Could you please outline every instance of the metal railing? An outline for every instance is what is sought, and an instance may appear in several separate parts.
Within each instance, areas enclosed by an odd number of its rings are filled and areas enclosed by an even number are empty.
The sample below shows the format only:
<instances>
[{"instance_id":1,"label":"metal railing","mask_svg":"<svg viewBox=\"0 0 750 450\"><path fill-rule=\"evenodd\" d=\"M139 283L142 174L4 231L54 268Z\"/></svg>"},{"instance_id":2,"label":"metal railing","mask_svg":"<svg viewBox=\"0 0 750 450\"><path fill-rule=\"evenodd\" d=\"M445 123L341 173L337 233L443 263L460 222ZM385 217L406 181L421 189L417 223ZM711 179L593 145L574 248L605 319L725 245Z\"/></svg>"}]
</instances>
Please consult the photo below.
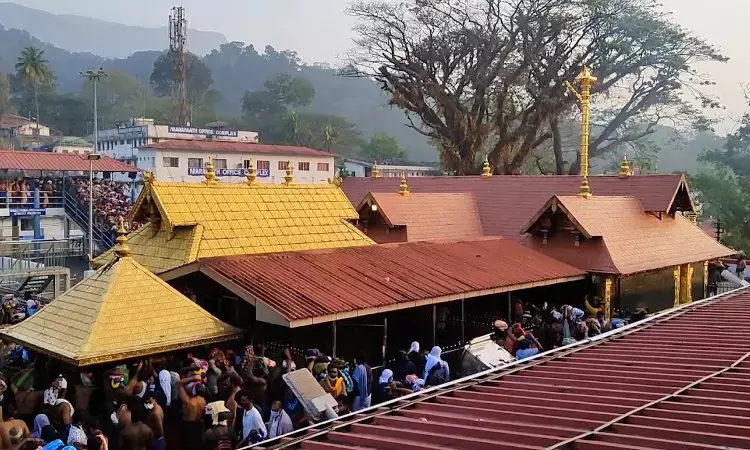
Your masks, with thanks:
<instances>
[{"instance_id":1,"label":"metal railing","mask_svg":"<svg viewBox=\"0 0 750 450\"><path fill-rule=\"evenodd\" d=\"M79 205L76 197L66 191L64 194L64 207L67 214L81 229L84 233L88 233L88 211L83 211ZM114 246L114 237L107 230L102 230L98 223L94 223L93 230L95 245L99 247L99 252L103 252ZM94 253L90 251L88 253Z\"/></svg>"},{"instance_id":2,"label":"metal railing","mask_svg":"<svg viewBox=\"0 0 750 450\"><path fill-rule=\"evenodd\" d=\"M66 260L70 257L80 257L84 255L84 241L83 237L54 240L24 240L0 241L0 274L40 272L54 267L66 267Z\"/></svg>"},{"instance_id":3,"label":"metal railing","mask_svg":"<svg viewBox=\"0 0 750 450\"><path fill-rule=\"evenodd\" d=\"M34 191L30 191L24 194L20 194L3 191L0 194L0 208L8 208L14 210L32 209L41 208L62 208L64 199L62 193L58 191L53 192L45 191L40 191L39 196L39 207L35 206Z\"/></svg>"}]
</instances>

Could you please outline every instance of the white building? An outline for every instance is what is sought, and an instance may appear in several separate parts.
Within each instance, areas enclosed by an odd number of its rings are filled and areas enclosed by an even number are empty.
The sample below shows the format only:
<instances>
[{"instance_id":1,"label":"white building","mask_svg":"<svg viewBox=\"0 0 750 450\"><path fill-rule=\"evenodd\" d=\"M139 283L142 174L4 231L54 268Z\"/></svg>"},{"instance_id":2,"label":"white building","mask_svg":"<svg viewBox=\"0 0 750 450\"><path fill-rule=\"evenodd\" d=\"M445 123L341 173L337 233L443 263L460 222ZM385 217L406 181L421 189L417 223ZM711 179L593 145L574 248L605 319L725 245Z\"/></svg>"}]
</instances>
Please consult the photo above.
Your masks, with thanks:
<instances>
[{"instance_id":1,"label":"white building","mask_svg":"<svg viewBox=\"0 0 750 450\"><path fill-rule=\"evenodd\" d=\"M258 182L279 183L284 181L287 165L291 164L295 183L304 184L325 183L334 177L335 168L334 159L337 155L328 152L302 147L235 142L204 140L184 140L174 139L143 146L138 151L136 165L140 169L154 172L157 181L200 182L205 180L205 165L211 157L217 177L223 182L246 182L246 170L251 161L255 168Z\"/></svg>"},{"instance_id":2,"label":"white building","mask_svg":"<svg viewBox=\"0 0 750 450\"><path fill-rule=\"evenodd\" d=\"M200 140L258 143L258 132L215 129L213 128L187 127L155 124L153 119L143 118L134 118L122 127L106 130L101 130L97 133L98 137L98 152L123 161L134 160L138 157L138 149L147 145L156 144L169 139Z\"/></svg>"},{"instance_id":3,"label":"white building","mask_svg":"<svg viewBox=\"0 0 750 450\"><path fill-rule=\"evenodd\" d=\"M92 143L82 138L74 137L64 137L47 146L43 146L42 148L48 147L53 153L69 153L82 155L90 153L93 148Z\"/></svg>"},{"instance_id":4,"label":"white building","mask_svg":"<svg viewBox=\"0 0 750 450\"><path fill-rule=\"evenodd\" d=\"M27 118L13 114L5 114L0 117L0 137L37 136L50 136L50 128L42 124L37 125L36 122Z\"/></svg>"},{"instance_id":5,"label":"white building","mask_svg":"<svg viewBox=\"0 0 750 450\"><path fill-rule=\"evenodd\" d=\"M403 165L383 164L377 164L381 177L400 177L402 173L407 177L418 177L435 175L440 173L439 169L435 167L425 166ZM344 164L348 176L355 177L370 177L372 172L373 163L359 160L347 159Z\"/></svg>"}]
</instances>

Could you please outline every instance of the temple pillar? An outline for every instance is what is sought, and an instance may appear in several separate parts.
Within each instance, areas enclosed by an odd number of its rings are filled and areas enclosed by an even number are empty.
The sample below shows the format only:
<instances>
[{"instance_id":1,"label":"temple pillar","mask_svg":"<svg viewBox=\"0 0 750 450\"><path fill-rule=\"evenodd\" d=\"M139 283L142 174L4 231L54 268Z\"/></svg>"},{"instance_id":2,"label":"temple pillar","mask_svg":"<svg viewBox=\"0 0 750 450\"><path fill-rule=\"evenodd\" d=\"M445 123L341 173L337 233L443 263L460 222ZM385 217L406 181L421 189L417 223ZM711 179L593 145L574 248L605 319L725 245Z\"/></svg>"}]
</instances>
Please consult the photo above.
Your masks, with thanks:
<instances>
[{"instance_id":1,"label":"temple pillar","mask_svg":"<svg viewBox=\"0 0 750 450\"><path fill-rule=\"evenodd\" d=\"M610 320L612 315L612 300L614 287L615 275L602 275L598 291L601 302L599 306L605 314L605 320Z\"/></svg>"},{"instance_id":2,"label":"temple pillar","mask_svg":"<svg viewBox=\"0 0 750 450\"><path fill-rule=\"evenodd\" d=\"M692 302L692 279L693 269L690 264L686 264L679 266L679 304L686 304Z\"/></svg>"},{"instance_id":3,"label":"temple pillar","mask_svg":"<svg viewBox=\"0 0 750 450\"><path fill-rule=\"evenodd\" d=\"M680 289L681 285L680 280L680 268L679 266L674 269L673 277L674 279L674 307L679 306L680 302Z\"/></svg>"},{"instance_id":4,"label":"temple pillar","mask_svg":"<svg viewBox=\"0 0 750 450\"><path fill-rule=\"evenodd\" d=\"M709 271L708 266L708 261L704 261L703 264L703 298L707 298L708 296L708 288L707 290L708 282Z\"/></svg>"}]
</instances>

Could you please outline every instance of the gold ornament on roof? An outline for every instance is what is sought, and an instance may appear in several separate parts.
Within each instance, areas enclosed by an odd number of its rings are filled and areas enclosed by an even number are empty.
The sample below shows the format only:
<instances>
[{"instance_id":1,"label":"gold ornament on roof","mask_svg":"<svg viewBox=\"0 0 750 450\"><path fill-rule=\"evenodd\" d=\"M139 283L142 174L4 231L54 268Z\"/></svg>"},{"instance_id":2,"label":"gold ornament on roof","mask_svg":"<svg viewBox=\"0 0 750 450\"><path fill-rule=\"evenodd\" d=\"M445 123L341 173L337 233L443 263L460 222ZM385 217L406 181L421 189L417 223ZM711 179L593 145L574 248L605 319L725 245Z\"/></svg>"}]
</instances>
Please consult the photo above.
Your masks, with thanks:
<instances>
[{"instance_id":1,"label":"gold ornament on roof","mask_svg":"<svg viewBox=\"0 0 750 450\"><path fill-rule=\"evenodd\" d=\"M246 173L247 183L249 186L253 186L257 185L257 183L256 178L257 180L256 170L253 164L252 159L249 160L249 165L247 169L247 175Z\"/></svg>"},{"instance_id":2,"label":"gold ornament on roof","mask_svg":"<svg viewBox=\"0 0 750 450\"><path fill-rule=\"evenodd\" d=\"M125 230L123 217L121 216L119 219L119 227L117 231L116 245L114 246L113 250L115 254L118 258L129 257L132 252L127 244L127 236L126 238L127 231Z\"/></svg>"},{"instance_id":3,"label":"gold ornament on roof","mask_svg":"<svg viewBox=\"0 0 750 450\"><path fill-rule=\"evenodd\" d=\"M486 153L482 167L482 172L481 177L486 179L491 177L492 175L492 171L488 160L488 156Z\"/></svg>"},{"instance_id":4,"label":"gold ornament on roof","mask_svg":"<svg viewBox=\"0 0 750 450\"><path fill-rule=\"evenodd\" d=\"M291 163L290 161L287 161L286 174L284 177L284 184L289 185L293 185L293 175Z\"/></svg>"},{"instance_id":5,"label":"gold ornament on roof","mask_svg":"<svg viewBox=\"0 0 750 450\"><path fill-rule=\"evenodd\" d=\"M628 160L627 159L627 155L625 154L621 163L619 170L619 174L618 174L620 178L625 178L630 177L631 173Z\"/></svg>"},{"instance_id":6,"label":"gold ornament on roof","mask_svg":"<svg viewBox=\"0 0 750 450\"><path fill-rule=\"evenodd\" d=\"M399 190L399 194L403 196L408 196L410 192L408 188L406 177L404 172L402 172L400 182Z\"/></svg>"},{"instance_id":7,"label":"gold ornament on roof","mask_svg":"<svg viewBox=\"0 0 750 450\"><path fill-rule=\"evenodd\" d=\"M209 185L214 185L219 183L216 177L213 164L211 159L209 156L205 169L205 183Z\"/></svg>"},{"instance_id":8,"label":"gold ornament on roof","mask_svg":"<svg viewBox=\"0 0 750 450\"><path fill-rule=\"evenodd\" d=\"M150 171L147 171L143 173L143 182L146 184L153 183L155 179L155 177L154 173Z\"/></svg>"},{"instance_id":9,"label":"gold ornament on roof","mask_svg":"<svg viewBox=\"0 0 750 450\"><path fill-rule=\"evenodd\" d=\"M580 86L580 93L566 80L566 87L579 101L581 105L581 140L580 149L581 173L581 181L580 190L578 196L585 198L592 198L592 192L588 182L589 160L590 117L591 101L591 86L598 80L592 74L588 67L584 65L580 74L576 77L576 81Z\"/></svg>"},{"instance_id":10,"label":"gold ornament on roof","mask_svg":"<svg viewBox=\"0 0 750 450\"><path fill-rule=\"evenodd\" d=\"M376 178L380 178L380 171L377 164L377 163L376 159L373 163L371 178L376 179Z\"/></svg>"}]
</instances>

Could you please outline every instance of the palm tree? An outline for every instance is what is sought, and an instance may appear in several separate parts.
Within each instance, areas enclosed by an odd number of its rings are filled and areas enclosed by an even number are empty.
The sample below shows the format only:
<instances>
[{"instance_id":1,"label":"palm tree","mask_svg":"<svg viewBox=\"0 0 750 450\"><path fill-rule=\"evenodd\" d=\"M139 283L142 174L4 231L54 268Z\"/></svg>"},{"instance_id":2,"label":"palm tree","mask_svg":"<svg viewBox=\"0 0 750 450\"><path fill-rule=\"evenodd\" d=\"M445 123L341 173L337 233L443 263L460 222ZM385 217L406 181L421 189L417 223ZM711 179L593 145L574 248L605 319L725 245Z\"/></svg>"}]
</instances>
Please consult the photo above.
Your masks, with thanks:
<instances>
[{"instance_id":1,"label":"palm tree","mask_svg":"<svg viewBox=\"0 0 750 450\"><path fill-rule=\"evenodd\" d=\"M38 83L51 80L51 71L48 61L43 58L43 51L34 46L30 46L23 49L20 54L15 65L16 73L27 83L32 83L34 87L36 113L37 133L39 132L39 112L38 89Z\"/></svg>"}]
</instances>

